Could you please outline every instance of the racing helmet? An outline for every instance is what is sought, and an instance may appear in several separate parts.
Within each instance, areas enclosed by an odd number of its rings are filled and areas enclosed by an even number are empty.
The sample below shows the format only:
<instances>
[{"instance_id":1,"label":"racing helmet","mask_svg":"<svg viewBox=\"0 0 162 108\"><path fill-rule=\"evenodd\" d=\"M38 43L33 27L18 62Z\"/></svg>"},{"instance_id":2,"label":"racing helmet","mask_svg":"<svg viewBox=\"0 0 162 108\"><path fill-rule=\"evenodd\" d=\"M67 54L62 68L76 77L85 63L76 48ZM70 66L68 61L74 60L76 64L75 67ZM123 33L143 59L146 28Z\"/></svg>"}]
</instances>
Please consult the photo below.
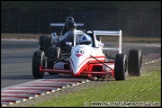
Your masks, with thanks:
<instances>
[{"instance_id":1,"label":"racing helmet","mask_svg":"<svg viewBox=\"0 0 162 108\"><path fill-rule=\"evenodd\" d=\"M72 30L76 28L76 25L73 17L67 17L66 20L65 24L66 22L66 29L68 30Z\"/></svg>"},{"instance_id":2,"label":"racing helmet","mask_svg":"<svg viewBox=\"0 0 162 108\"><path fill-rule=\"evenodd\" d=\"M73 21L74 23L74 18L72 17L67 17L66 19L66 23L68 21Z\"/></svg>"},{"instance_id":3,"label":"racing helmet","mask_svg":"<svg viewBox=\"0 0 162 108\"><path fill-rule=\"evenodd\" d=\"M74 21L67 21L66 24L66 28L67 30L71 30L76 28L75 23Z\"/></svg>"},{"instance_id":4,"label":"racing helmet","mask_svg":"<svg viewBox=\"0 0 162 108\"><path fill-rule=\"evenodd\" d=\"M92 39L89 35L85 34L84 34L80 37L80 41L83 42L88 42L91 47L92 45Z\"/></svg>"}]
</instances>

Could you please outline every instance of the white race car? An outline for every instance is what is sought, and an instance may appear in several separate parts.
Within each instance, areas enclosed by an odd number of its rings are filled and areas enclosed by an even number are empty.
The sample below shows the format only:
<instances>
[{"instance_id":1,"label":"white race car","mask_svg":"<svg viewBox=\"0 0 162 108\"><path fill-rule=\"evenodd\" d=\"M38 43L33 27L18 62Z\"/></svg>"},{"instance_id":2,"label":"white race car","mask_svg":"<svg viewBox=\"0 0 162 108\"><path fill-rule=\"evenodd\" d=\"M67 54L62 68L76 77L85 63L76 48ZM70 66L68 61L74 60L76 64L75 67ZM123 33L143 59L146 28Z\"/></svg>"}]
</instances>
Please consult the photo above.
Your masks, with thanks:
<instances>
[{"instance_id":1,"label":"white race car","mask_svg":"<svg viewBox=\"0 0 162 108\"><path fill-rule=\"evenodd\" d=\"M63 74L69 74L73 76L77 76L86 75L91 78L95 79L101 77L113 77L117 80L125 80L125 76L128 71L128 75L135 76L140 76L140 73L142 61L142 54L141 50L139 50L133 49L129 51L129 54L127 58L126 54L122 54L122 31L105 31L99 30L87 31L85 32L81 30L78 30L74 28L73 30L67 31L66 30L65 35L71 35L73 38L73 42L69 42L67 41L65 47L66 45L67 50L70 50L69 53L65 53L62 51L62 47L60 45L60 40L56 41L54 35L50 38L46 36L41 36L39 40L39 49L35 51L33 55L32 66L32 71L34 78L43 78L45 72L47 72L51 75L55 75L60 73ZM104 45L101 41L101 36L115 36L119 37L119 48L104 47ZM78 45L76 38L76 37L84 34L88 34L91 38L93 43L92 46L88 45L92 42L88 41L80 41ZM105 50L118 50L118 55L117 53L114 59L112 59L108 58L106 54L102 52ZM51 26L61 26L65 24L53 23L52 22ZM82 25L81 23L77 25Z\"/></svg>"}]
</instances>

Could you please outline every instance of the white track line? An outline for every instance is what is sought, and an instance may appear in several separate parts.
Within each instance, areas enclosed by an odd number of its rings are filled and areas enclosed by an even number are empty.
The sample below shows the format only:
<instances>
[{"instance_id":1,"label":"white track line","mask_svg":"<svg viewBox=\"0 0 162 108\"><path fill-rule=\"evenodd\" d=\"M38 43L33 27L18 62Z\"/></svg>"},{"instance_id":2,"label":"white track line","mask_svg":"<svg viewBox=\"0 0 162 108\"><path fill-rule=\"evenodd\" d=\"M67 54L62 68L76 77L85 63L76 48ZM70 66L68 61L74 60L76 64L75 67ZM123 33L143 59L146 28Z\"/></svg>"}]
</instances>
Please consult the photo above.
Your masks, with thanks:
<instances>
[{"instance_id":1,"label":"white track line","mask_svg":"<svg viewBox=\"0 0 162 108\"><path fill-rule=\"evenodd\" d=\"M153 63L157 61L161 60L161 58L157 58L159 59L155 59L148 62L143 63L142 65L145 65Z\"/></svg>"}]
</instances>

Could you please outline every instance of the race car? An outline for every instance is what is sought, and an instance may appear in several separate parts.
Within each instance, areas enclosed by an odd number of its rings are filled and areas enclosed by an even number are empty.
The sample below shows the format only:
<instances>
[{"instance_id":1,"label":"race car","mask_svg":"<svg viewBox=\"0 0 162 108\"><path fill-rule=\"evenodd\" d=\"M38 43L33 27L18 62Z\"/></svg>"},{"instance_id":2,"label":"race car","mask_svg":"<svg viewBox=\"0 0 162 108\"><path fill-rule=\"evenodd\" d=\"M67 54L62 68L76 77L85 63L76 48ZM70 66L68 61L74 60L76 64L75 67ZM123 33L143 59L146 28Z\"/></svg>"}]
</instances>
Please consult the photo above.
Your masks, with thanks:
<instances>
[{"instance_id":1,"label":"race car","mask_svg":"<svg viewBox=\"0 0 162 108\"><path fill-rule=\"evenodd\" d=\"M85 30L87 31L79 30L73 27L73 30L61 30L64 31L64 35L68 35L74 38L72 42L67 41L64 47L61 47L59 39L58 41L54 40L54 36L59 35L54 32L54 33L51 37L51 38L47 36L41 36L39 39L39 49L34 52L32 60L32 73L34 78L43 78L45 72L47 72L51 75L64 74L68 74L72 76L77 77L84 75L90 78L96 79L102 77L114 77L116 81L117 80L125 80L127 72L130 76L140 76L141 74L142 58L142 50L132 49L129 52L129 54L127 58L126 54L122 54L122 30L118 31L114 31L92 30ZM101 42L101 37L103 36L115 36L119 37L119 43L118 48L106 47L104 47L104 43ZM83 35L86 34L90 36L92 40L93 45L91 46L89 45L91 41L81 41L77 44L76 37L82 35ZM110 56L105 53L104 54L104 50L117 50L118 52L114 58L108 57ZM66 26L65 24L53 23L52 22L51 26ZM78 26L80 25L83 26L84 24L79 23Z\"/></svg>"}]
</instances>

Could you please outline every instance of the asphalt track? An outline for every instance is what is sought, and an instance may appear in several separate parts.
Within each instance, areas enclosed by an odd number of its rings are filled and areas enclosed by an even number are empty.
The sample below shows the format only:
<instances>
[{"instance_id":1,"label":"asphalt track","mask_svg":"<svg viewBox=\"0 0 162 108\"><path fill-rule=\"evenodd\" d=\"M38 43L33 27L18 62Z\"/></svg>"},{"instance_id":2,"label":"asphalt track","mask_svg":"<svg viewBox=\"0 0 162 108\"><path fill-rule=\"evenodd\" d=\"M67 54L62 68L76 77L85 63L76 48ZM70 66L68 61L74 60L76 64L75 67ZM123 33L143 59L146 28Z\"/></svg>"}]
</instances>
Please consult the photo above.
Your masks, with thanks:
<instances>
[{"instance_id":1,"label":"asphalt track","mask_svg":"<svg viewBox=\"0 0 162 108\"><path fill-rule=\"evenodd\" d=\"M6 87L11 86L18 84L20 84L31 81L35 80L32 75L32 58L33 52L37 49L38 45L38 41L32 40L9 40L5 40L1 39L1 89ZM151 60L161 58L161 44L137 44L127 43L123 43L123 53L128 55L129 50L132 49L141 49L143 53L143 63L145 63ZM45 79L51 76L46 73L44 77L44 79ZM110 54L111 56L111 51Z\"/></svg>"}]
</instances>

